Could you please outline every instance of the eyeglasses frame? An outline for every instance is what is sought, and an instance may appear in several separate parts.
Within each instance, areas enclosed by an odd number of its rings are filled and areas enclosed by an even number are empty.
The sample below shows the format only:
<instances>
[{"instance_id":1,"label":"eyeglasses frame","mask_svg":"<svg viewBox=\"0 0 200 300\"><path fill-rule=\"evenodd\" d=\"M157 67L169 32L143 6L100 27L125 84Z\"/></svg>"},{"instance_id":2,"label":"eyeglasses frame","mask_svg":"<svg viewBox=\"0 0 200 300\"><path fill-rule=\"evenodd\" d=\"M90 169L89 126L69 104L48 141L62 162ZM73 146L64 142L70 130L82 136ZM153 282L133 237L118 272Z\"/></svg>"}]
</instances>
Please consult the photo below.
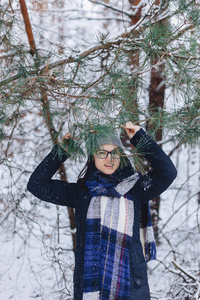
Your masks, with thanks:
<instances>
[{"instance_id":1,"label":"eyeglasses frame","mask_svg":"<svg viewBox=\"0 0 200 300\"><path fill-rule=\"evenodd\" d=\"M111 150L113 151L108 151L103 149L99 149L95 151L96 156L100 159L106 159L110 153L112 159L120 159L120 154L119 152L119 157L117 157L117 158L112 156L112 152L115 151L117 152L116 149ZM107 152L106 156L104 158L100 158L97 154L97 151L103 151Z\"/></svg>"}]
</instances>

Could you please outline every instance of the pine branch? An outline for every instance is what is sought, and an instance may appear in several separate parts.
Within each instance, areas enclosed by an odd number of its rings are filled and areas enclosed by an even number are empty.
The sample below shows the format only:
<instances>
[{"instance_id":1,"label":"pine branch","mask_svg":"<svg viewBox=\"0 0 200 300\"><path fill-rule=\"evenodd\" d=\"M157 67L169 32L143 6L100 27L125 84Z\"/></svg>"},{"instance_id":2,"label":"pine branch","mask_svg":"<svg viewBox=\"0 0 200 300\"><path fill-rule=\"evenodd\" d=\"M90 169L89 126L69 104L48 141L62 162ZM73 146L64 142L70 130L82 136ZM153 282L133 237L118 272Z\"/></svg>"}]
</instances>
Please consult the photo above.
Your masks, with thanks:
<instances>
[{"instance_id":1,"label":"pine branch","mask_svg":"<svg viewBox=\"0 0 200 300\"><path fill-rule=\"evenodd\" d=\"M70 56L70 57L66 59L62 59L55 62L49 64L49 63L44 66L40 66L39 70L32 70L28 71L29 76L30 75L40 74L41 75L49 70L72 63L79 62L84 59L88 57L92 54L98 51L105 50L109 50L116 46L120 46L124 41L124 39L128 39L136 34L136 26L134 25L127 29L127 31L121 34L117 37L112 40L107 42L103 42L99 45L93 47L83 52L79 55L75 57ZM191 56L182 56L166 52L161 50L160 52L160 56L173 58L175 62L177 59L188 60L200 60L200 57ZM24 76L20 73L15 75L1 81L0 86L3 86L16 80ZM180 32L176 36L172 36L169 42L173 41L192 28L190 24L188 27L186 27ZM137 48L141 47L141 40L135 41L131 41L132 45L133 45ZM34 47L36 52L36 47L34 44L34 39L31 39L31 34L27 33L29 34L30 48ZM137 29L137 34L142 32L143 28ZM30 32L32 32L31 26L29 26ZM31 41L33 42L33 46L31 45ZM139 22L142 23L143 19ZM23 1L25 0L20 0Z\"/></svg>"},{"instance_id":2,"label":"pine branch","mask_svg":"<svg viewBox=\"0 0 200 300\"><path fill-rule=\"evenodd\" d=\"M39 73L40 75L54 68L62 66L66 64L74 63L75 62L79 62L83 59L98 51L103 50L108 50L114 47L114 46L118 46L124 43L124 39L127 38L131 37L131 35L135 33L135 25L128 30L120 35L120 36L111 41L105 42L103 42L99 45L93 47L83 52L78 56L74 57L70 56L69 58L60 60L49 64L47 64L44 66L40 66L39 70L29 71L28 73L29 75L33 75ZM6 85L7 84L24 76L20 73L10 77L0 82L0 86ZM138 43L134 42L135 46L136 45Z\"/></svg>"}]
</instances>

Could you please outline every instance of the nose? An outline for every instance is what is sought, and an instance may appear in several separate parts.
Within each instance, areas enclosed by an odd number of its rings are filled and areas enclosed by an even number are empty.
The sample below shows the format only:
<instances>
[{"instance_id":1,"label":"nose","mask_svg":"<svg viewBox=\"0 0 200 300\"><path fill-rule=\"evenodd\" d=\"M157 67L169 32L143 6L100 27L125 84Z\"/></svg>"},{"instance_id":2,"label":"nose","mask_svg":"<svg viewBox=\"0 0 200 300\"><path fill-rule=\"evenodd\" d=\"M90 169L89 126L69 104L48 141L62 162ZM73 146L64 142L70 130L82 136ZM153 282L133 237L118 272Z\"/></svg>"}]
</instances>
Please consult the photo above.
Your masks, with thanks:
<instances>
[{"instance_id":1,"label":"nose","mask_svg":"<svg viewBox=\"0 0 200 300\"><path fill-rule=\"evenodd\" d=\"M111 163L113 159L111 153L108 153L107 159L108 159Z\"/></svg>"}]
</instances>

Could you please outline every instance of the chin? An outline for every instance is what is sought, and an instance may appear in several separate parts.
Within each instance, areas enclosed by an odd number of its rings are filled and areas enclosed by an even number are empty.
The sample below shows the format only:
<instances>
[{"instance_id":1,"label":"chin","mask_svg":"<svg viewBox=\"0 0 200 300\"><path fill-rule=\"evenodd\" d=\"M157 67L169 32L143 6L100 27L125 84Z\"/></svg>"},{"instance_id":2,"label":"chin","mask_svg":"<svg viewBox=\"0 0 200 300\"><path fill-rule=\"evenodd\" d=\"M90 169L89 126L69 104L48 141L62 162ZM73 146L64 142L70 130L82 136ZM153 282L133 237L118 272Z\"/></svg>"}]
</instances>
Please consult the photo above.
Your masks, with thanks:
<instances>
[{"instance_id":1,"label":"chin","mask_svg":"<svg viewBox=\"0 0 200 300\"><path fill-rule=\"evenodd\" d=\"M111 175L117 170L113 169L109 169L111 170L105 169L107 170L102 169L104 170L101 170L101 172L107 175Z\"/></svg>"}]
</instances>

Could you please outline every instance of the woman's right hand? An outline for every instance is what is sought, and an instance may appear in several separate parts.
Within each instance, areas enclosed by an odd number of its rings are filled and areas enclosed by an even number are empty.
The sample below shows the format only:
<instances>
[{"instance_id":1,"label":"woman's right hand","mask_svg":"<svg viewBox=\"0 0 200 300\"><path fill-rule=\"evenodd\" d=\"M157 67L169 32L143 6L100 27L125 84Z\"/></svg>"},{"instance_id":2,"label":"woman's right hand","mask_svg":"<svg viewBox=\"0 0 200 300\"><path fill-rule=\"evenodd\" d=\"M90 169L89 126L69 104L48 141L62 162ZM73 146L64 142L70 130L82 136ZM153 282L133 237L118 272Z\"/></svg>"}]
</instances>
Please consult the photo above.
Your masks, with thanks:
<instances>
[{"instance_id":1,"label":"woman's right hand","mask_svg":"<svg viewBox=\"0 0 200 300\"><path fill-rule=\"evenodd\" d=\"M73 137L72 133L68 132L62 137L62 141L67 140L69 140L70 138L74 138Z\"/></svg>"},{"instance_id":2,"label":"woman's right hand","mask_svg":"<svg viewBox=\"0 0 200 300\"><path fill-rule=\"evenodd\" d=\"M63 148L66 152L68 149L68 145L69 139L72 139L73 137L72 133L68 132L62 137L61 142L62 149Z\"/></svg>"}]
</instances>

